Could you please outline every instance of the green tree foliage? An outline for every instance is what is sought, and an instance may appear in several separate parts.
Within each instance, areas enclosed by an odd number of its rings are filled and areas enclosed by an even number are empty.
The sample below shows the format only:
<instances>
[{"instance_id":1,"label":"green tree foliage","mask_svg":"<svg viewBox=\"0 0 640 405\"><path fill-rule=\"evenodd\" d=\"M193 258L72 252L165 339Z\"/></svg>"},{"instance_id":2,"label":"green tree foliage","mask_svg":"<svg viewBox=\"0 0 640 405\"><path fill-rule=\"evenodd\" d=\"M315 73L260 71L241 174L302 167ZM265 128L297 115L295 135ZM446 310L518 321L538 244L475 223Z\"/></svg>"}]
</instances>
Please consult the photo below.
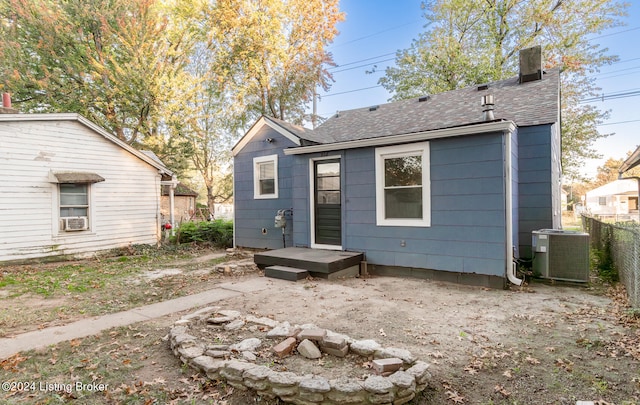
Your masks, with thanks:
<instances>
[{"instance_id":1,"label":"green tree foliage","mask_svg":"<svg viewBox=\"0 0 640 405\"><path fill-rule=\"evenodd\" d=\"M396 66L388 68L380 83L393 94L393 99L404 99L517 76L518 52L533 45L543 45L545 68L562 67L562 95L563 167L566 175L575 177L583 159L598 156L591 146L595 140L608 135L598 133L596 125L608 116L592 106L579 104L580 99L596 93L595 81L586 75L596 72L599 67L615 61L616 57L607 55L607 50L589 41L589 36L618 25L618 18L624 15L627 5L611 0L549 0L533 1L511 0L434 0L424 4L427 30L414 40L410 48L398 51L396 57Z\"/></svg>"},{"instance_id":2,"label":"green tree foliage","mask_svg":"<svg viewBox=\"0 0 640 405\"><path fill-rule=\"evenodd\" d=\"M180 147L187 151L193 166L201 176L206 188L209 209L213 210L213 203L228 200L232 194L232 176L230 172L230 149L249 121L264 115L301 122L304 117L305 106L318 84L327 88L332 76L322 66L331 63L331 57L324 49L336 36L335 24L343 18L337 7L337 0L220 0L216 2L203 2L192 12L192 25L198 27L198 45L187 70L188 79L181 82L181 97L172 103L167 119L172 136L181 140Z\"/></svg>"},{"instance_id":3,"label":"green tree foliage","mask_svg":"<svg viewBox=\"0 0 640 405\"><path fill-rule=\"evenodd\" d=\"M333 78L325 68L332 64L332 57L324 50L337 34L336 24L345 17L338 9L338 0L64 0L0 0L0 90L12 92L16 106L24 112L78 112L104 127L135 147L153 150L172 170L184 175L194 169L202 176L211 210L214 202L228 200L232 192L229 149L250 121L263 114L300 123L304 118L304 111L317 86L328 88Z\"/></svg>"},{"instance_id":4,"label":"green tree foliage","mask_svg":"<svg viewBox=\"0 0 640 405\"><path fill-rule=\"evenodd\" d=\"M625 160L625 158L619 159L609 158L603 165L598 167L595 180L591 183L592 189L593 189L614 181L619 178L619 169ZM632 176L640 177L640 167L636 167L624 173L623 177L634 177ZM631 151L627 154L630 155Z\"/></svg>"},{"instance_id":5,"label":"green tree foliage","mask_svg":"<svg viewBox=\"0 0 640 405\"><path fill-rule=\"evenodd\" d=\"M154 0L75 0L61 1L39 0L0 0L0 56L3 61L0 71L0 87L14 94L16 104L23 112L77 112L103 126L128 143L135 144L158 131L161 106L167 87L186 62L182 48L187 43L185 34L180 34L171 25L164 9Z\"/></svg>"},{"instance_id":6,"label":"green tree foliage","mask_svg":"<svg viewBox=\"0 0 640 405\"><path fill-rule=\"evenodd\" d=\"M234 89L229 93L237 100L241 100L246 107L246 116L250 119L265 115L298 123L302 122L306 105L312 98L315 88L319 85L328 90L333 77L325 68L333 64L332 57L325 49L338 33L335 27L338 22L344 19L344 14L339 11L337 0L217 0L207 11L207 34L209 47L214 54L212 69L217 79L228 83Z\"/></svg>"}]
</instances>

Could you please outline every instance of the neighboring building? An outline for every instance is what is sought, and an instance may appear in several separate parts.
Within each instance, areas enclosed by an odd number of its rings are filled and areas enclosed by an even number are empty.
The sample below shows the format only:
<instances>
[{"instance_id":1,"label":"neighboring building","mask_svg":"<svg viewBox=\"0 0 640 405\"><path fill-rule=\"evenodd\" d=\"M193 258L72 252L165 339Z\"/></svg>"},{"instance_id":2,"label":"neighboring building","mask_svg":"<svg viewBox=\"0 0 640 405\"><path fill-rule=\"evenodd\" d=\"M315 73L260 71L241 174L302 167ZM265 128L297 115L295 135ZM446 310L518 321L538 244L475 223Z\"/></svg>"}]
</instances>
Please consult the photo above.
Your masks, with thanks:
<instances>
[{"instance_id":1,"label":"neighboring building","mask_svg":"<svg viewBox=\"0 0 640 405\"><path fill-rule=\"evenodd\" d=\"M83 256L101 250L136 244L157 244L161 238L160 221L160 190L162 182L174 182L172 172L160 163L131 147L92 122L77 114L13 114L11 110L9 114L0 114L0 170L3 180L3 191L0 195L0 222L4 225L0 238L0 262L62 255Z\"/></svg>"},{"instance_id":2,"label":"neighboring building","mask_svg":"<svg viewBox=\"0 0 640 405\"><path fill-rule=\"evenodd\" d=\"M639 212L638 203L638 183L636 179L619 179L592 190L586 193L586 209L589 214L604 220L621 221L627 221L631 220L638 221Z\"/></svg>"},{"instance_id":3,"label":"neighboring building","mask_svg":"<svg viewBox=\"0 0 640 405\"><path fill-rule=\"evenodd\" d=\"M273 249L291 246L364 252L371 271L380 274L414 274L420 277L465 278L465 282L500 285L508 278L519 284L513 273L513 257L531 257L531 230L561 227L559 69L542 72L539 47L534 66L527 65L527 57L521 58L521 77L418 98L337 113L316 129L310 130L267 117L261 117L234 147L235 246ZM282 230L274 227L274 218L278 210L285 210L287 220L283 242Z\"/></svg>"},{"instance_id":4,"label":"neighboring building","mask_svg":"<svg viewBox=\"0 0 640 405\"><path fill-rule=\"evenodd\" d=\"M233 220L234 216L234 205L231 203L214 203L214 218L216 219Z\"/></svg>"},{"instance_id":5,"label":"neighboring building","mask_svg":"<svg viewBox=\"0 0 640 405\"><path fill-rule=\"evenodd\" d=\"M193 220L196 215L196 200L198 196L197 192L191 189L182 183L178 183L173 192L174 196L174 220L177 225L183 222ZM170 222L171 204L171 200L170 196L171 192L171 185L164 185L162 188L161 211L163 223Z\"/></svg>"}]
</instances>

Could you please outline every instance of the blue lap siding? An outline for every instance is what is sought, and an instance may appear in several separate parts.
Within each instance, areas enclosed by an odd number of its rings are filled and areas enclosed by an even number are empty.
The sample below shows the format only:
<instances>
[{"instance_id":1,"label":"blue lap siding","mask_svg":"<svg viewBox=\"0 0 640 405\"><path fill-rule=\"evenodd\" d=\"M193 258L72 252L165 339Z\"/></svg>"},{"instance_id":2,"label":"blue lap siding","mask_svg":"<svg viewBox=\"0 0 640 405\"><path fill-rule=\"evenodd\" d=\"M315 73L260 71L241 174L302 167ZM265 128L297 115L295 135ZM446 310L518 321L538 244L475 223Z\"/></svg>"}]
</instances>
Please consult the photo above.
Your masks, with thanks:
<instances>
[{"instance_id":1,"label":"blue lap siding","mask_svg":"<svg viewBox=\"0 0 640 405\"><path fill-rule=\"evenodd\" d=\"M242 247L275 249L283 247L282 229L274 227L274 218L278 210L292 208L292 187L293 183L292 170L293 157L284 155L284 148L296 146L293 142L269 127L265 125L243 148L241 153L234 157L234 196L235 206L234 233L236 246ZM268 199L254 199L254 175L253 158L270 155L278 155L278 198ZM287 215L288 221L285 230L286 246L292 246L293 242L292 231L292 219ZM273 142L266 142L267 138L271 138Z\"/></svg>"},{"instance_id":2,"label":"blue lap siding","mask_svg":"<svg viewBox=\"0 0 640 405\"><path fill-rule=\"evenodd\" d=\"M531 257L531 230L560 228L560 170L559 165L560 143L556 125L542 125L540 126L519 128L518 133L519 177L519 201L517 206L519 213L519 248L521 257Z\"/></svg>"},{"instance_id":3,"label":"blue lap siding","mask_svg":"<svg viewBox=\"0 0 640 405\"><path fill-rule=\"evenodd\" d=\"M375 148L351 149L329 154L342 156L343 212L343 250L366 252L367 262L380 265L423 268L456 272L474 273L504 277L505 265L505 216L503 142L502 133L433 140L430 144L431 214L432 226L425 227L376 226ZM298 155L294 164L294 170L297 174L294 184L294 244L301 246L310 246L309 197L309 161L318 155Z\"/></svg>"}]
</instances>

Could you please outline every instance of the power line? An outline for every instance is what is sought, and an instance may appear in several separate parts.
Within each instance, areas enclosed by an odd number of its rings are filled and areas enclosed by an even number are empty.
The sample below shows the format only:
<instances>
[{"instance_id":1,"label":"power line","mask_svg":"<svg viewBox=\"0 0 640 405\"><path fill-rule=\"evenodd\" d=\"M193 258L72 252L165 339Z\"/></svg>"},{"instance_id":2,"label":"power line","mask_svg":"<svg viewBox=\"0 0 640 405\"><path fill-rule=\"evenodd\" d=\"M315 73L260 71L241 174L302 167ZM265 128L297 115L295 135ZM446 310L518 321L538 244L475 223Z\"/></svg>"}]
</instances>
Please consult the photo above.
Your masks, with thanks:
<instances>
[{"instance_id":1,"label":"power line","mask_svg":"<svg viewBox=\"0 0 640 405\"><path fill-rule=\"evenodd\" d=\"M636 90L632 91L628 91L606 94L604 93L600 96L596 96L589 98L580 100L579 103L582 104L591 102L596 101L603 101L624 98L640 96L640 90Z\"/></svg>"},{"instance_id":2,"label":"power line","mask_svg":"<svg viewBox=\"0 0 640 405\"><path fill-rule=\"evenodd\" d=\"M382 85L378 85L374 86L366 87L364 88L354 89L346 91L328 94L326 95L322 95L321 98L323 98L340 95L350 93L367 90L375 88L382 87Z\"/></svg>"},{"instance_id":3,"label":"power line","mask_svg":"<svg viewBox=\"0 0 640 405\"><path fill-rule=\"evenodd\" d=\"M640 119L636 119L638 120L632 120L615 122L607 123L597 124L597 126L604 126L611 125L624 124L629 123L640 122Z\"/></svg>"},{"instance_id":4,"label":"power line","mask_svg":"<svg viewBox=\"0 0 640 405\"><path fill-rule=\"evenodd\" d=\"M620 34L627 32L638 30L640 29L640 27L635 27L633 28L632 28L620 31L607 34L598 36L590 39L591 40L599 39L601 38L608 37Z\"/></svg>"},{"instance_id":5,"label":"power line","mask_svg":"<svg viewBox=\"0 0 640 405\"><path fill-rule=\"evenodd\" d=\"M390 61L396 58L386 59L344 69L334 70L342 67L364 62L391 55L395 55L397 52L394 52L354 61L329 68L334 73L346 71L368 66L375 63L381 63ZM396 26L383 30L361 37L336 45L341 46L374 36L386 32L406 26L414 23L408 23ZM616 94L610 95L604 95L579 101L582 103L610 99L630 97L640 95L640 94L633 94L621 96ZM335 93L324 95L321 97L327 97L340 95L367 90L375 88L382 87L381 85L366 87ZM599 36L589 39L592 40L612 36L632 31L639 30L640 26ZM603 75L630 70L634 70L640 67L636 67L603 73ZM615 62L611 64L616 64L629 62L639 60L640 58L634 58ZM601 80L631 74L637 73L635 72L600 78ZM593 75L590 77L597 77L597 75Z\"/></svg>"},{"instance_id":6,"label":"power line","mask_svg":"<svg viewBox=\"0 0 640 405\"><path fill-rule=\"evenodd\" d=\"M597 77L601 75L607 75L615 73L623 72L632 70L636 70L640 69L640 66L637 66L633 67L622 69L612 71L608 72L600 73L594 75L590 75L590 77Z\"/></svg>"},{"instance_id":7,"label":"power line","mask_svg":"<svg viewBox=\"0 0 640 405\"><path fill-rule=\"evenodd\" d=\"M387 58L389 59L385 59L377 61L372 62L365 64L352 67L334 71L330 73L337 73L352 70L364 67L369 66L376 63L381 63L391 61L396 59L394 58Z\"/></svg>"},{"instance_id":8,"label":"power line","mask_svg":"<svg viewBox=\"0 0 640 405\"><path fill-rule=\"evenodd\" d=\"M414 20L414 21L406 23L392 27L379 31L357 38L338 44L337 44L332 47L336 48L339 47L355 42L375 36L384 33L398 29L406 26L415 24L419 22L421 22L421 20Z\"/></svg>"},{"instance_id":9,"label":"power line","mask_svg":"<svg viewBox=\"0 0 640 405\"><path fill-rule=\"evenodd\" d=\"M390 52L392 53L388 53L368 58L350 62L348 63L343 64L339 64L333 67L327 69L330 70L337 69L343 67L355 64L360 63L374 59L376 59L396 54L396 52Z\"/></svg>"}]
</instances>

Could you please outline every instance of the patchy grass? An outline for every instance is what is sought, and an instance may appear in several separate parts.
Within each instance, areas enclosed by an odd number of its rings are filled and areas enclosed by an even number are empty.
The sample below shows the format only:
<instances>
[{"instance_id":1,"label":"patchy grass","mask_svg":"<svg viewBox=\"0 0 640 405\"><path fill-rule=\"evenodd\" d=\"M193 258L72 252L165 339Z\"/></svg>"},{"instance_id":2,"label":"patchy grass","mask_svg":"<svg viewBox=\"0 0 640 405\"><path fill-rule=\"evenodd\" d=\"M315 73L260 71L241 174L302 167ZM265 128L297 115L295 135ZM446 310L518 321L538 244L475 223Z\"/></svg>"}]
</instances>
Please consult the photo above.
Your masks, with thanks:
<instances>
[{"instance_id":1,"label":"patchy grass","mask_svg":"<svg viewBox=\"0 0 640 405\"><path fill-rule=\"evenodd\" d=\"M96 336L64 342L40 351L33 351L22 353L0 362L4 382L12 384L15 389L0 391L0 402L4 404L18 404L31 403L44 405L69 403L92 404L219 404L234 392L230 387L218 386L188 368L181 367L179 361L167 352L166 342L161 339L167 331L148 322L129 327L115 328Z\"/></svg>"},{"instance_id":2,"label":"patchy grass","mask_svg":"<svg viewBox=\"0 0 640 405\"><path fill-rule=\"evenodd\" d=\"M422 358L432 364L433 384L409 404L574 404L578 400L599 400L624 405L640 404L640 375L637 370L640 359L640 318L626 305L624 289L618 284L606 292L613 302L607 307L592 305L593 289L575 289L579 299L572 299L572 293L538 302L549 307L548 312L524 305L527 297L535 297L535 286L508 293L469 287L421 283L418 294L393 280L367 286L367 280L354 280L351 284L356 295L347 297L335 310L329 305L343 296L336 287L340 284L308 281L298 292L309 300L292 309L293 296L287 295L243 296L235 300L236 307L279 314L289 311L306 315L315 309L326 311L322 318L345 323L339 330L353 336L369 337L372 331L385 330L387 335L379 338L423 353ZM0 362L1 379L18 387L18 383L36 383L33 390L0 390L0 403L5 404L205 404L236 405L255 404L276 405L282 402L266 400L249 391L235 390L221 382L212 381L183 365L171 352L164 337L181 313L121 328L114 328L95 336L61 343L41 350L24 352ZM207 257L208 251L194 247L190 249L145 250L137 248L88 261L0 267L0 336L14 335L27 330L67 323L78 318L114 312L212 288L221 280L221 275L211 271L214 265L225 259ZM492 307L501 307L500 328L494 333L481 312ZM178 268L182 273L154 279L142 276L150 271ZM507 316L509 310L503 301L511 295L521 295L515 315ZM485 304L467 304L472 297ZM322 367L332 368L335 364L328 360ZM428 317L435 313L442 323ZM362 307L377 308L365 313ZM385 312L391 307L397 308L397 312ZM322 287L331 287L324 294ZM340 316L326 315L333 311Z\"/></svg>"},{"instance_id":3,"label":"patchy grass","mask_svg":"<svg viewBox=\"0 0 640 405\"><path fill-rule=\"evenodd\" d=\"M224 256L209 260L194 259L213 252L194 246L183 248L169 247L162 249L143 247L112 251L107 255L84 261L6 266L0 267L0 337L29 330L67 323L83 317L113 313L173 298L206 290L219 281L221 276L211 271L215 265L228 259ZM180 274L153 279L143 277L146 272L165 269L175 265L180 264Z\"/></svg>"}]
</instances>

